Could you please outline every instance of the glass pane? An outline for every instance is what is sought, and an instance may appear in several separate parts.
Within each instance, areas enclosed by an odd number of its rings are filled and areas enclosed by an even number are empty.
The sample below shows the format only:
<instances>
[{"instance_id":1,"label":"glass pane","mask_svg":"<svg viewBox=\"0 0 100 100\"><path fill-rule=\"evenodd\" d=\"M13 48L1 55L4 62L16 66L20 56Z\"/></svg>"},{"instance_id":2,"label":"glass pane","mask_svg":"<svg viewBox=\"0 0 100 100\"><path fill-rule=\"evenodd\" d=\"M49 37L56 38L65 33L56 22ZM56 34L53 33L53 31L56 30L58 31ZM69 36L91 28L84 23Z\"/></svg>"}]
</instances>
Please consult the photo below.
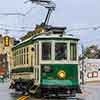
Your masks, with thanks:
<instances>
[{"instance_id":1,"label":"glass pane","mask_svg":"<svg viewBox=\"0 0 100 100\"><path fill-rule=\"evenodd\" d=\"M27 50L26 59L27 59L27 63L26 64L30 63L29 62L28 56L29 57L28 51L29 53L29 48L27 46L26 52Z\"/></svg>"},{"instance_id":2,"label":"glass pane","mask_svg":"<svg viewBox=\"0 0 100 100\"><path fill-rule=\"evenodd\" d=\"M39 80L39 68L37 68L37 80Z\"/></svg>"},{"instance_id":3,"label":"glass pane","mask_svg":"<svg viewBox=\"0 0 100 100\"><path fill-rule=\"evenodd\" d=\"M77 60L77 45L75 43L71 43L70 46L70 60Z\"/></svg>"},{"instance_id":4,"label":"glass pane","mask_svg":"<svg viewBox=\"0 0 100 100\"><path fill-rule=\"evenodd\" d=\"M55 46L55 59L58 60L62 60L67 59L67 44L65 43L56 43Z\"/></svg>"},{"instance_id":5,"label":"glass pane","mask_svg":"<svg viewBox=\"0 0 100 100\"><path fill-rule=\"evenodd\" d=\"M29 57L28 52L26 58L27 56L27 65L29 62L28 55Z\"/></svg>"},{"instance_id":6,"label":"glass pane","mask_svg":"<svg viewBox=\"0 0 100 100\"><path fill-rule=\"evenodd\" d=\"M42 43L42 60L50 60L51 58L51 43Z\"/></svg>"}]
</instances>

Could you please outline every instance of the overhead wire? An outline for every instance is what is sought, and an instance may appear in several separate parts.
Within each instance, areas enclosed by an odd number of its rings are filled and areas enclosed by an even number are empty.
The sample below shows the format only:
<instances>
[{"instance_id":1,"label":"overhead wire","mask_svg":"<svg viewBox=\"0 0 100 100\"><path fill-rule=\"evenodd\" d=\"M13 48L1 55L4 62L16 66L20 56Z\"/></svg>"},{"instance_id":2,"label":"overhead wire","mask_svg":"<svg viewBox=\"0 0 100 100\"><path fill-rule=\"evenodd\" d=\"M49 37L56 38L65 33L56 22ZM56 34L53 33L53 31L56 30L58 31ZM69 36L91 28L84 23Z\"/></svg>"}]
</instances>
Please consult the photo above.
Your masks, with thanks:
<instances>
[{"instance_id":1,"label":"overhead wire","mask_svg":"<svg viewBox=\"0 0 100 100\"><path fill-rule=\"evenodd\" d=\"M0 23L1 28L0 26L0 30L4 30L15 31L28 31L34 29L31 27L25 27L27 26L18 27L16 27L21 29L15 29L13 28L14 29L10 28L7 27L12 27L7 25L1 24ZM10 12L6 13L0 13L0 15L5 16L14 15L18 15L19 17L19 15L24 17L25 16L28 14L29 14L29 13L33 8L32 6L29 10L24 13L8 13ZM45 2L45 0L42 2L50 3L52 1L48 1L46 0ZM2 28L2 26L3 26L3 27ZM5 27L7 28L4 28Z\"/></svg>"},{"instance_id":2,"label":"overhead wire","mask_svg":"<svg viewBox=\"0 0 100 100\"><path fill-rule=\"evenodd\" d=\"M4 30L15 31L29 31L33 30L34 27L24 26L12 26L4 24L0 24L1 28L0 26L0 30ZM86 30L91 30L91 29L95 31L99 29L100 29L100 26L95 26L91 27L87 27L77 28L73 28L68 30L67 28L66 33L73 31L77 31Z\"/></svg>"},{"instance_id":3,"label":"overhead wire","mask_svg":"<svg viewBox=\"0 0 100 100\"><path fill-rule=\"evenodd\" d=\"M34 30L33 29L33 27L23 26L14 26L16 27L3 24L0 24L1 28L0 26L0 30L6 30L11 31L22 32L26 32ZM87 30L93 29L94 30L98 30L100 27L100 26L95 26L91 27L88 27L78 28L66 30L66 32L76 31ZM13 15L19 15L24 17L25 16L28 14L29 14L33 7L32 6L29 10L24 13L0 13L0 17L2 15L6 16ZM23 3L27 3L29 1L35 1L33 0L28 0ZM50 2L49 0L48 2ZM47 2L48 1L46 1L46 2ZM16 30L16 28L17 28L17 29ZM45 1L45 0L44 0L44 1Z\"/></svg>"},{"instance_id":4,"label":"overhead wire","mask_svg":"<svg viewBox=\"0 0 100 100\"><path fill-rule=\"evenodd\" d=\"M7 28L0 27L0 30L6 30L11 31L22 32L26 32L31 31L33 30L23 29L19 29Z\"/></svg>"},{"instance_id":5,"label":"overhead wire","mask_svg":"<svg viewBox=\"0 0 100 100\"><path fill-rule=\"evenodd\" d=\"M1 27L7 27L5 28L0 28L0 30L6 30L6 29L10 31L15 31L13 30L17 31L21 31L32 30L33 28L34 27L26 26L12 26L5 24L0 24ZM0 15L22 15L23 17L27 15L28 13L29 15L29 13L32 9L33 7L30 8L30 9L23 14L21 13L0 13ZM18 29L14 29L15 28L20 28ZM12 27L13 29L11 29ZM9 30L9 28L10 28L10 29Z\"/></svg>"},{"instance_id":6,"label":"overhead wire","mask_svg":"<svg viewBox=\"0 0 100 100\"><path fill-rule=\"evenodd\" d=\"M13 26L5 24L0 24L0 26L4 27L17 28L21 28L32 29L34 27L28 26Z\"/></svg>"},{"instance_id":7,"label":"overhead wire","mask_svg":"<svg viewBox=\"0 0 100 100\"><path fill-rule=\"evenodd\" d=\"M91 27L84 27L78 28L74 28L67 30L66 31L66 32L77 31L87 30L91 30L91 29L95 31L99 29L100 27L100 26L93 26Z\"/></svg>"},{"instance_id":8,"label":"overhead wire","mask_svg":"<svg viewBox=\"0 0 100 100\"><path fill-rule=\"evenodd\" d=\"M19 16L20 15L21 16L25 16L25 14L21 13L0 13L0 16L12 16L10 15Z\"/></svg>"}]
</instances>

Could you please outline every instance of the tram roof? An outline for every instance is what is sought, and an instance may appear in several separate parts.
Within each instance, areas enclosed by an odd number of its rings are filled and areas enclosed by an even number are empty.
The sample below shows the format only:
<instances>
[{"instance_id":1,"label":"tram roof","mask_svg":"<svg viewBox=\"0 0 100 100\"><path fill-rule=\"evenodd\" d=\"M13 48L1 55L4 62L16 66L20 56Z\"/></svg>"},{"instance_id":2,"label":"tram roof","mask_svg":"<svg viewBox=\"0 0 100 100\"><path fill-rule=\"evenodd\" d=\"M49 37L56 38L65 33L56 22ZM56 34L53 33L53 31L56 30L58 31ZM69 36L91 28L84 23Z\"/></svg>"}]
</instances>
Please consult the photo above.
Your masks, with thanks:
<instances>
[{"instance_id":1,"label":"tram roof","mask_svg":"<svg viewBox=\"0 0 100 100\"><path fill-rule=\"evenodd\" d=\"M55 34L49 35L42 34L40 35L34 36L26 40L22 41L16 45L14 46L12 50L15 49L17 49L28 45L33 43L37 40L74 40L78 41L80 39L75 36L73 36L65 35L61 36L57 34L53 35Z\"/></svg>"},{"instance_id":2,"label":"tram roof","mask_svg":"<svg viewBox=\"0 0 100 100\"><path fill-rule=\"evenodd\" d=\"M44 35L40 35L32 38L34 39L32 40L40 40L45 39L52 40L56 39L55 40L57 39L64 40L77 40L78 42L79 38L75 36L65 35L67 34L63 35L56 34L54 35L55 34L48 35L42 34Z\"/></svg>"}]
</instances>

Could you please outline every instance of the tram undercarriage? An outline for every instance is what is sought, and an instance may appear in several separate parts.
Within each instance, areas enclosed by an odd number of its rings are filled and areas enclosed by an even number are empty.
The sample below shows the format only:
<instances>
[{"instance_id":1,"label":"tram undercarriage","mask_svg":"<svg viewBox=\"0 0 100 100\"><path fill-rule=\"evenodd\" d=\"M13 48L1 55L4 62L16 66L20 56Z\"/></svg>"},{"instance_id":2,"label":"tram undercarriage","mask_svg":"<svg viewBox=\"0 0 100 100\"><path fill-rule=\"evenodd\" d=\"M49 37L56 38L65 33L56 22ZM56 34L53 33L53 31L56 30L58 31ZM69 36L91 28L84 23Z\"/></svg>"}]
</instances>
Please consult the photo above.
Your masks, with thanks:
<instances>
[{"instance_id":1,"label":"tram undercarriage","mask_svg":"<svg viewBox=\"0 0 100 100\"><path fill-rule=\"evenodd\" d=\"M69 96L74 97L76 93L81 93L80 87L78 86L69 86L71 87L67 86L69 87L65 86L42 86L41 89L41 93L42 97L49 97L50 95L50 97L54 96L59 97L63 96L64 97L71 97Z\"/></svg>"},{"instance_id":2,"label":"tram undercarriage","mask_svg":"<svg viewBox=\"0 0 100 100\"><path fill-rule=\"evenodd\" d=\"M71 87L67 86L35 86L33 80L26 80L28 81L24 80L19 80L21 79L17 80L16 79L15 84L11 84L10 88L13 89L15 89L15 91L20 92L22 92L22 94L26 94L27 93L37 97L42 97L46 98L53 97L75 97L76 92L77 93L81 93L81 90L79 86L69 86Z\"/></svg>"}]
</instances>

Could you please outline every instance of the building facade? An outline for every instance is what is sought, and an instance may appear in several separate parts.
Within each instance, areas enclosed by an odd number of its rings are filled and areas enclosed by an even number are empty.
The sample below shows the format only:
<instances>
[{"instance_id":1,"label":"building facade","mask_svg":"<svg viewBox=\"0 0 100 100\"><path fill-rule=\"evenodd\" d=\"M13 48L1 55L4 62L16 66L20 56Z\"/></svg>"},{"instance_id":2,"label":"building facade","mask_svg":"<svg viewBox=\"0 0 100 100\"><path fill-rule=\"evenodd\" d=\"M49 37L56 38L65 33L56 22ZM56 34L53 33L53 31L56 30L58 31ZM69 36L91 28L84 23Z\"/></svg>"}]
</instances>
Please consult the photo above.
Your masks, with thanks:
<instances>
[{"instance_id":1,"label":"building facade","mask_svg":"<svg viewBox=\"0 0 100 100\"><path fill-rule=\"evenodd\" d=\"M9 75L10 75L10 70L13 65L13 59L12 48L14 45L14 43L15 39L9 36L7 36L8 40L7 41L6 36L2 36L0 33L0 75L3 73L7 74L4 76ZM6 40L5 41L5 39L6 39Z\"/></svg>"},{"instance_id":2,"label":"building facade","mask_svg":"<svg viewBox=\"0 0 100 100\"><path fill-rule=\"evenodd\" d=\"M89 58L85 59L82 61L80 61L80 81L81 83L85 83L98 82L100 81L100 59L87 59ZM82 62L83 62L83 63L82 64Z\"/></svg>"},{"instance_id":3,"label":"building facade","mask_svg":"<svg viewBox=\"0 0 100 100\"><path fill-rule=\"evenodd\" d=\"M0 76L6 76L8 73L8 67L7 54L0 54Z\"/></svg>"}]
</instances>

